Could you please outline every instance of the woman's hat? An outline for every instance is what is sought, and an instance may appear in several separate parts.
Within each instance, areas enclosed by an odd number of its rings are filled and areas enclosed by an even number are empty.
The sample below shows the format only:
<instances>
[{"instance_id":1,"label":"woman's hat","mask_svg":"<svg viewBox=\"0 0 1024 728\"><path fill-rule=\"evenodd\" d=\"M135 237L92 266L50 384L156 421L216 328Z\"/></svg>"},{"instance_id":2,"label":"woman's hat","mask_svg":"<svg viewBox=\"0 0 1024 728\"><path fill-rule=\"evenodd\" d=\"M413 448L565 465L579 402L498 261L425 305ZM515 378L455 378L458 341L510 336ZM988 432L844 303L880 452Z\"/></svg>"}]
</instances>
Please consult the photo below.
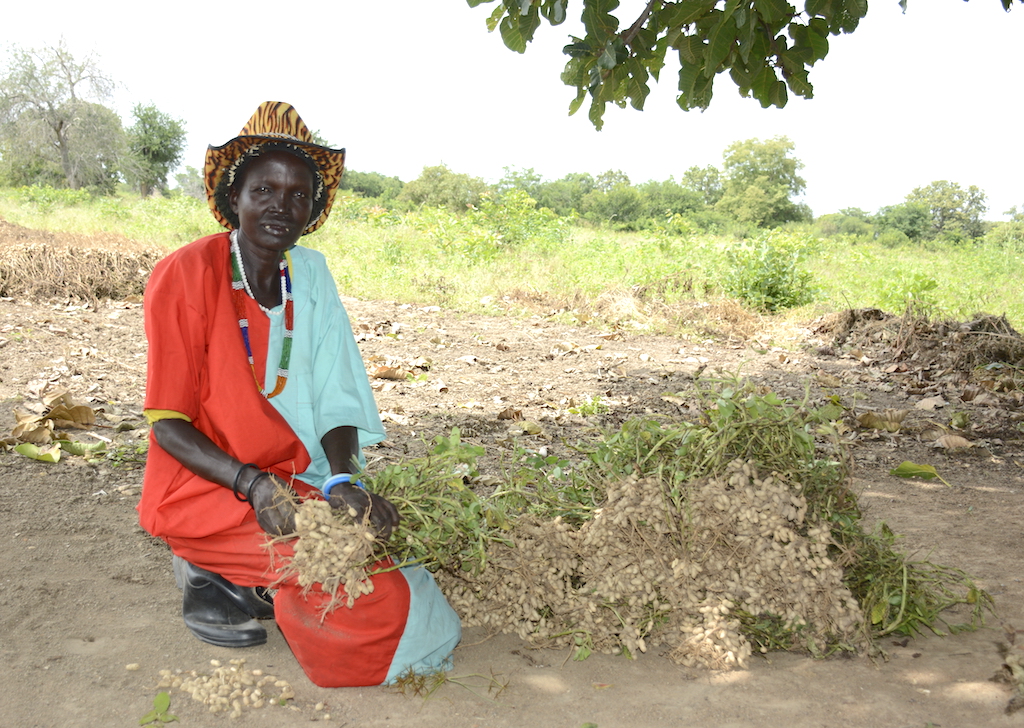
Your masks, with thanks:
<instances>
[{"instance_id":1,"label":"woman's hat","mask_svg":"<svg viewBox=\"0 0 1024 728\"><path fill-rule=\"evenodd\" d=\"M294 108L288 103L267 101L261 104L236 137L222 146L209 146L206 155L204 175L208 201L215 218L228 229L236 229L239 225L237 214L231 208L228 195L237 173L242 166L259 155L262 150L283 149L305 159L318 178L314 180L314 201L311 219L303 234L311 233L326 222L344 169L345 150L329 148L315 143L311 133Z\"/></svg>"}]
</instances>

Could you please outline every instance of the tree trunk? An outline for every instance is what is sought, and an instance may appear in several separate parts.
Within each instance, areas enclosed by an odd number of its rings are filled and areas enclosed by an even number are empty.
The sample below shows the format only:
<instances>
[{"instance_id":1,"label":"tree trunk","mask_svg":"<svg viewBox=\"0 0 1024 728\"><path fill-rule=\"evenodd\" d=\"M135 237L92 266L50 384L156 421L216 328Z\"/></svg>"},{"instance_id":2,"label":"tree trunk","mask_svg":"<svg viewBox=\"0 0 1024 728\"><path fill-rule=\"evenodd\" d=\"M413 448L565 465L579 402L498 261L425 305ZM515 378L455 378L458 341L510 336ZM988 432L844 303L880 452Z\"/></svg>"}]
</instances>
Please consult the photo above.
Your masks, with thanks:
<instances>
[{"instance_id":1,"label":"tree trunk","mask_svg":"<svg viewBox=\"0 0 1024 728\"><path fill-rule=\"evenodd\" d=\"M79 186L76 173L70 158L70 153L67 136L67 127L63 122L59 122L54 129L57 140L57 145L60 153L61 165L66 177L68 185L70 189L78 189Z\"/></svg>"}]
</instances>

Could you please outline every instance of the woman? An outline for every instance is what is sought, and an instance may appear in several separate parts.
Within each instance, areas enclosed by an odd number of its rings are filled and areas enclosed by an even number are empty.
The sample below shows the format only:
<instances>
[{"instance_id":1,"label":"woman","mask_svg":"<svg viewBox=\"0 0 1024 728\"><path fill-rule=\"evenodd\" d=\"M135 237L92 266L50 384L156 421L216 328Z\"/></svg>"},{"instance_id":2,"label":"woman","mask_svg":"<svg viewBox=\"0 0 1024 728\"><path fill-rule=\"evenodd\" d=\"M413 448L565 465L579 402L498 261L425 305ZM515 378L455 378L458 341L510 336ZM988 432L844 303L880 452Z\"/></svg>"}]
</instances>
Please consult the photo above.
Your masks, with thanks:
<instances>
[{"instance_id":1,"label":"woman","mask_svg":"<svg viewBox=\"0 0 1024 728\"><path fill-rule=\"evenodd\" d=\"M144 296L149 357L145 410L153 430L139 513L143 528L169 543L182 596L185 626L199 639L219 646L242 647L263 644L268 635L257 619L274 616L310 678L319 684L379 684L409 670L435 670L444 665L458 638L457 619L426 572L399 570L375 575L373 594L360 597L352 609L337 608L321 626L315 603L298 598L296 585L286 582L273 600L267 589L276 580L271 557L291 555L287 542L268 549L268 536L291 533L296 499L278 497L282 485L301 497L321 497L326 482L330 506L368 515L383 539L400 520L394 505L350 480L363 464L362 448L383 440L385 436L348 320L322 254L296 245L300 237L317 229L327 219L343 169L345 151L318 146L292 106L266 101L234 140L206 152L206 188L213 216L231 232L205 237L169 255L155 268ZM345 654L343 664L325 665L333 654Z\"/></svg>"}]
</instances>

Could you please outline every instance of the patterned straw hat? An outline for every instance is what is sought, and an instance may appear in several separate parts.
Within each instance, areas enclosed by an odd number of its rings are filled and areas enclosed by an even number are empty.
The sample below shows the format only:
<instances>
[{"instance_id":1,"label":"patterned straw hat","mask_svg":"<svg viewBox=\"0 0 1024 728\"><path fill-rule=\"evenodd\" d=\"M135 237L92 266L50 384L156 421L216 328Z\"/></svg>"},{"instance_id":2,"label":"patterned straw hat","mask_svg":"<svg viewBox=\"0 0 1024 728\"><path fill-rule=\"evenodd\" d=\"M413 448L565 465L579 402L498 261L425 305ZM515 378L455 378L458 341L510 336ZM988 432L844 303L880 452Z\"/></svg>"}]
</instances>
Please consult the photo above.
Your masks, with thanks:
<instances>
[{"instance_id":1,"label":"patterned straw hat","mask_svg":"<svg viewBox=\"0 0 1024 728\"><path fill-rule=\"evenodd\" d=\"M312 233L325 222L329 214L344 167L345 150L328 148L314 143L313 136L294 108L288 103L267 101L261 104L236 137L222 146L209 146L206 155L204 175L209 205L215 218L227 229L236 229L239 225L238 217L229 205L229 190L240 167L263 152L275 149L285 149L306 160L316 174L313 210L310 222L302 234Z\"/></svg>"}]
</instances>

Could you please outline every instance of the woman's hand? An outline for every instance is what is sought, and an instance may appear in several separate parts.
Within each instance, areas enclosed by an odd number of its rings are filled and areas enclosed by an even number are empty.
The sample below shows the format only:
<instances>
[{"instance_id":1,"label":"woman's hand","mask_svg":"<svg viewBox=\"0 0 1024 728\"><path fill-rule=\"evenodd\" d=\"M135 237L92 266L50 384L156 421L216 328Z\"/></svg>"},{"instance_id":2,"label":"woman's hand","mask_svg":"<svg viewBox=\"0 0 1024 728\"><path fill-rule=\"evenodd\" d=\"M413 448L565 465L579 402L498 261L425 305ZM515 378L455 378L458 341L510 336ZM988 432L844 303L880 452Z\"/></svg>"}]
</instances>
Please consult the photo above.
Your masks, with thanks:
<instances>
[{"instance_id":1,"label":"woman's hand","mask_svg":"<svg viewBox=\"0 0 1024 728\"><path fill-rule=\"evenodd\" d=\"M248 498L256 515L257 521L264 531L272 535L286 535L296 532L295 517L297 509L297 495L287 484L270 473L260 471L250 483L248 490Z\"/></svg>"},{"instance_id":2,"label":"woman's hand","mask_svg":"<svg viewBox=\"0 0 1024 728\"><path fill-rule=\"evenodd\" d=\"M330 489L329 504L333 509L350 508L355 511L354 521L362 522L368 513L370 522L380 541L386 541L399 523L400 517L397 508L389 501L384 498L349 483L342 483Z\"/></svg>"}]
</instances>

